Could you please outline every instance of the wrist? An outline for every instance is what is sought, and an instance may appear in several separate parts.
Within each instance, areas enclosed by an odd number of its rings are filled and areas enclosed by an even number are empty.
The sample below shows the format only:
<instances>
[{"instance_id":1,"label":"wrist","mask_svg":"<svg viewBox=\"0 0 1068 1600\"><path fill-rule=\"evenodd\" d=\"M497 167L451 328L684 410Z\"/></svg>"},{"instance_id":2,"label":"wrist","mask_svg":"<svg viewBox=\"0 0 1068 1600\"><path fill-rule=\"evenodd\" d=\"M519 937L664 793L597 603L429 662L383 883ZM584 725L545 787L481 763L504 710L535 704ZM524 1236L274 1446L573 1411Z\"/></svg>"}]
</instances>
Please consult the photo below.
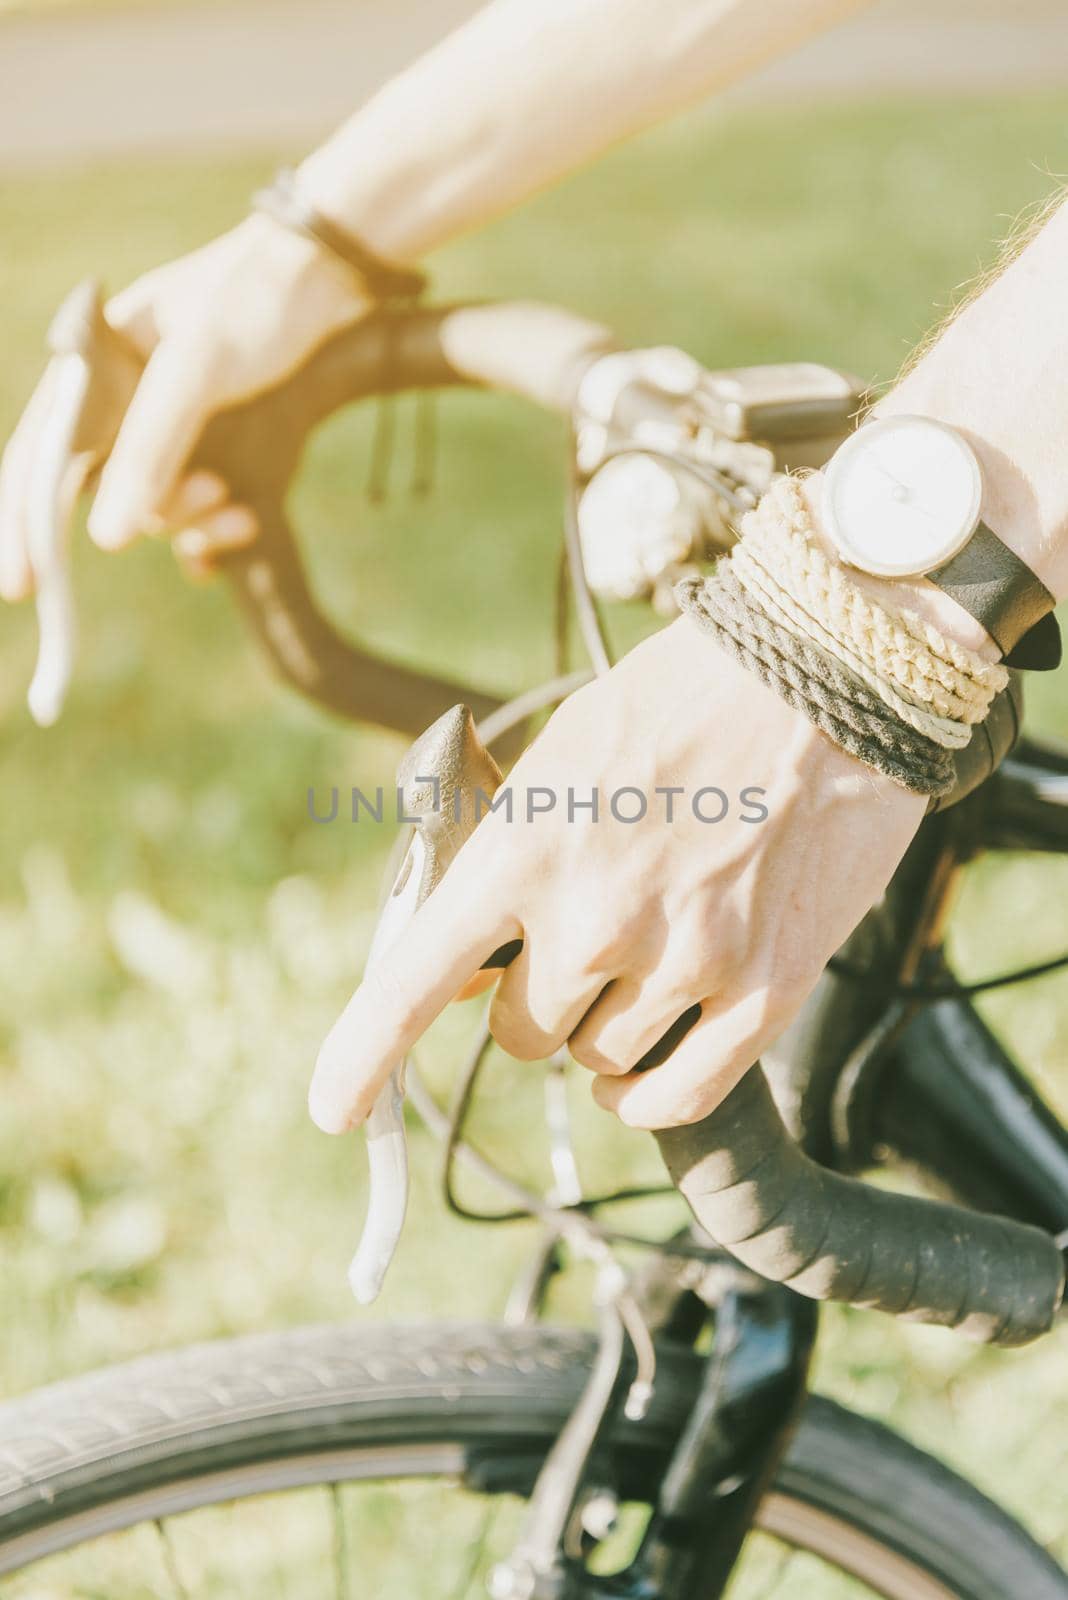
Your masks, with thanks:
<instances>
[{"instance_id":1,"label":"wrist","mask_svg":"<svg viewBox=\"0 0 1068 1600\"><path fill-rule=\"evenodd\" d=\"M316 240L290 228L263 212L255 211L241 222L233 235L243 259L255 263L258 281L271 287L280 303L286 307L286 314L310 325L318 323L329 329L345 326L365 313L373 303L351 270Z\"/></svg>"},{"instance_id":2,"label":"wrist","mask_svg":"<svg viewBox=\"0 0 1068 1600\"><path fill-rule=\"evenodd\" d=\"M400 263L413 263L436 242L434 224L426 214L428 198L435 189L433 173L384 163L380 157L363 162L356 159L341 135L306 157L295 172L302 191L321 214L338 228L357 236L377 254Z\"/></svg>"}]
</instances>

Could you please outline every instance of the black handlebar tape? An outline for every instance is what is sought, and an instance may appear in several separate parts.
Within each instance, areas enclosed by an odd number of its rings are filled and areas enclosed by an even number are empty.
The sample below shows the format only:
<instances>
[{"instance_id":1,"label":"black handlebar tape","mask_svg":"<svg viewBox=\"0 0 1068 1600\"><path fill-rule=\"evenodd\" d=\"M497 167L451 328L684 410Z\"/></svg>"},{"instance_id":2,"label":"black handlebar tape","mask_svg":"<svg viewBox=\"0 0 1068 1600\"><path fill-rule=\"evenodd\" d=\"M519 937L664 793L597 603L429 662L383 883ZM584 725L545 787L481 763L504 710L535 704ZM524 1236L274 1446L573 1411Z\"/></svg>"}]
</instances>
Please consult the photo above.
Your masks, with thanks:
<instances>
[{"instance_id":1,"label":"black handlebar tape","mask_svg":"<svg viewBox=\"0 0 1068 1600\"><path fill-rule=\"evenodd\" d=\"M398 371L387 357L391 347L400 345L399 331L383 316L373 318L327 343L289 380L212 420L198 446L192 465L216 469L226 478L233 499L250 507L258 522L258 537L252 546L227 558L223 566L255 637L285 681L320 704L346 718L386 725L413 738L457 701L465 701L480 718L500 703L490 696L473 693L467 686L380 659L342 635L321 609L312 592L286 510L287 492L310 430L340 406L387 387L385 373ZM448 368L435 335L436 318L424 312L405 342L407 364L431 384L447 381Z\"/></svg>"},{"instance_id":2,"label":"black handlebar tape","mask_svg":"<svg viewBox=\"0 0 1068 1600\"><path fill-rule=\"evenodd\" d=\"M786 1131L761 1068L757 1064L710 1116L695 1124L656 1133L669 1174L711 1239L748 1268L814 1299L839 1301L916 1321L944 1325L978 1341L1007 1346L1023 1345L1050 1329L1064 1293L1064 1259L1052 1238L1035 1227L946 1204L886 1191L827 1170L805 1155Z\"/></svg>"},{"instance_id":3,"label":"black handlebar tape","mask_svg":"<svg viewBox=\"0 0 1068 1600\"><path fill-rule=\"evenodd\" d=\"M235 500L251 506L260 527L256 544L226 560L225 569L255 635L284 678L300 691L345 717L386 725L413 738L460 700L480 719L500 703L459 683L376 658L340 634L315 601L285 509L288 488L309 431L336 409L367 396L414 388L473 385L513 391L552 409L569 409L579 377L595 354L612 346L606 329L558 309L526 302L381 311L328 341L285 383L213 419L197 449L194 463L221 471ZM521 744L524 730L518 726L497 747L505 757Z\"/></svg>"},{"instance_id":4,"label":"black handlebar tape","mask_svg":"<svg viewBox=\"0 0 1068 1600\"><path fill-rule=\"evenodd\" d=\"M414 737L459 701L465 701L479 719L500 703L455 682L381 660L344 637L317 607L285 509L288 491L309 432L332 412L360 398L411 388L474 386L512 391L550 409L568 410L582 372L594 356L614 346L607 329L570 313L534 303L503 303L381 311L336 335L279 385L212 418L187 465L214 470L227 482L231 500L251 507L260 528L256 544L221 561L257 638L283 677L297 689L345 717L379 723ZM101 459L107 456L140 376L140 359L106 320L97 286L88 283L78 291L79 337L97 382L90 416L95 432L80 445ZM502 754L523 738L520 727L500 741Z\"/></svg>"},{"instance_id":5,"label":"black handlebar tape","mask_svg":"<svg viewBox=\"0 0 1068 1600\"><path fill-rule=\"evenodd\" d=\"M457 682L377 657L342 635L319 607L308 584L295 539L282 507L252 505L259 524L258 538L249 551L226 561L226 573L251 631L283 679L300 692L344 718L385 726L413 738L459 701L468 704L478 719L496 708L500 701Z\"/></svg>"}]
</instances>

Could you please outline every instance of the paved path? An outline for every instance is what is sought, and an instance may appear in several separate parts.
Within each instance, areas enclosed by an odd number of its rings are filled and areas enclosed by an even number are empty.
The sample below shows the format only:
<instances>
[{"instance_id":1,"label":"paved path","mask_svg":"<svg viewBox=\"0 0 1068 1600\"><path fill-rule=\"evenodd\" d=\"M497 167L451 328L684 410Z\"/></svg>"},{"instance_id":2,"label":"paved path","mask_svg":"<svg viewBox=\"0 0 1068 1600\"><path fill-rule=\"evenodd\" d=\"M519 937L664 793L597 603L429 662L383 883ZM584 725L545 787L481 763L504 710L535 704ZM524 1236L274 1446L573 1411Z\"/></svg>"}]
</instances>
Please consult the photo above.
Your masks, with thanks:
<instances>
[{"instance_id":1,"label":"paved path","mask_svg":"<svg viewBox=\"0 0 1068 1600\"><path fill-rule=\"evenodd\" d=\"M345 116L376 84L476 8L477 0L211 0L190 10L164 7L106 13L61 12L0 19L0 167L10 170L137 151L173 151L309 142ZM1068 4L1061 0L881 0L869 10L762 73L735 94L856 94L908 88L931 91L1068 85Z\"/></svg>"}]
</instances>

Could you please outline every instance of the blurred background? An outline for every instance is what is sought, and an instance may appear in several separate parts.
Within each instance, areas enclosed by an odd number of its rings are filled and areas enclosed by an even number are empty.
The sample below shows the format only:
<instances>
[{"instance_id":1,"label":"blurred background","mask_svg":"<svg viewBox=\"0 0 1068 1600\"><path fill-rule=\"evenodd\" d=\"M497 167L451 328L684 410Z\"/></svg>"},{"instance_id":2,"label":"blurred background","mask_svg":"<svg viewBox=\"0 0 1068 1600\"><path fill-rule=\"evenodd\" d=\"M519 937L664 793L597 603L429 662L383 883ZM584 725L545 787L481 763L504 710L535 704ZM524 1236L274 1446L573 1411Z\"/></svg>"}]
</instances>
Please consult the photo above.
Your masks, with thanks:
<instances>
[{"instance_id":1,"label":"blurred background","mask_svg":"<svg viewBox=\"0 0 1068 1600\"><path fill-rule=\"evenodd\" d=\"M307 789L390 783L401 743L329 720L273 685L252 655L223 587L188 588L162 545L105 558L79 538L76 569L84 640L71 706L55 730L36 730L24 706L35 632L25 607L0 618L0 1395L178 1341L355 1314L343 1277L363 1213L363 1156L355 1140L328 1141L306 1122L303 1096L317 1046L360 974L391 831L307 820ZM679 343L710 367L810 357L886 381L1024 210L1047 195L1068 166L1068 20L1058 0L887 0L719 102L646 137L430 264L440 294L546 297L611 323L626 343ZM380 80L474 8L470 0L132 1L128 7L0 1L0 437L7 436L36 377L49 315L75 281L95 273L111 288L229 227L280 162L296 158ZM426 504L407 494L411 431L401 426L392 499L375 509L365 500L370 418L349 412L316 436L296 497L317 584L340 619L374 645L508 692L547 674L563 441L560 425L509 402L459 396L442 402L436 495ZM1063 1487L1068 1409L1068 1336L1016 1355L980 1353L947 1335L844 1312L827 1316L818 1361L819 1388L891 1424L965 1472L1068 1558ZM468 1229L446 1218L436 1192L435 1147L414 1127L415 1206L398 1263L373 1317L498 1314L528 1231ZM1068 862L1000 860L970 870L949 937L962 976L976 977L1068 946ZM1068 1115L1068 977L979 1001L1051 1101ZM497 1150L538 1121L532 1072L500 1066L480 1114L485 1140ZM595 1118L575 1085L590 1174L656 1171L644 1140ZM429 1075L442 1089L473 1020L471 1006L454 1008L428 1044ZM1068 677L1032 686L1029 722L1044 735L1068 735ZM545 1154L532 1138L516 1159L543 1173ZM562 1313L584 1314L577 1292Z\"/></svg>"}]
</instances>

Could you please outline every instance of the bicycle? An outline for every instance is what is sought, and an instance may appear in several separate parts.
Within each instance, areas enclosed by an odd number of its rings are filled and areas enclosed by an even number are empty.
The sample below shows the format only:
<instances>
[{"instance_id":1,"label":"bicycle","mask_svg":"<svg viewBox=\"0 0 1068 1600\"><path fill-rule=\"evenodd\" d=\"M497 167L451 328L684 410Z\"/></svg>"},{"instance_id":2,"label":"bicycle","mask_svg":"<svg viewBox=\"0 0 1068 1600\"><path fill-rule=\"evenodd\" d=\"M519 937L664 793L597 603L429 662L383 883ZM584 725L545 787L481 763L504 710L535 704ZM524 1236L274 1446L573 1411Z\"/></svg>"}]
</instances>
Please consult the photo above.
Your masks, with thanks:
<instances>
[{"instance_id":1,"label":"bicycle","mask_svg":"<svg viewBox=\"0 0 1068 1600\"><path fill-rule=\"evenodd\" d=\"M373 1550L382 1523L419 1484L410 1532L443 1600L488 1591L498 1600L679 1600L700 1597L879 1595L888 1600L1047 1600L1068 1596L1068 1575L1013 1521L963 1480L880 1425L808 1393L806 1373L823 1298L956 1326L992 1343L1017 1344L1048 1329L1061 1303L1068 1224L1068 1134L982 1022L940 951L941 920L956 871L981 849L1068 850L1068 755L1021 740L1016 685L960 760L956 801L927 818L885 897L848 941L786 1037L706 1122L658 1136L670 1175L692 1205L696 1225L671 1239L637 1240L601 1220L608 1204L636 1193L585 1196L577 1180L554 1063L545 1080L557 1192L540 1197L495 1169L466 1135L467 1119L489 1036L483 1026L446 1110L413 1075L414 1104L443 1142L445 1198L464 1215L453 1172L463 1162L505 1187L511 1216L540 1216L544 1237L499 1326L323 1327L267 1334L147 1358L0 1405L0 1572L29 1578L14 1594L231 1595L234 1577L210 1572L176 1530L182 1514L271 1497L257 1536L283 1552L286 1595L348 1595L363 1539ZM589 675L568 670L513 704L370 657L323 619L305 581L283 501L309 423L356 397L464 383L511 390L571 416L580 376L615 344L606 330L550 307L490 305L381 314L327 345L295 380L212 423L197 456L224 462L237 497L255 506L263 537L227 569L257 636L287 680L333 710L416 734L436 719L469 740L472 720L449 709L463 699L496 749L513 750L533 716ZM793 465L831 450L858 401L853 385L821 369L784 368L715 375L716 464L688 461L727 518L752 498L747 440L764 440ZM595 1263L597 1333L540 1323L547 1285L570 1255ZM583 567L573 466L564 539L580 624L595 668L607 664L608 642ZM872 1189L853 1175L894 1158L923 1168L959 1205ZM110 1535L106 1588L86 1587L82 1553ZM642 1245L646 1266L625 1273L614 1247ZM411 1574L393 1588L381 1576L358 1593L413 1594ZM450 1519L461 1540L456 1562L442 1544ZM637 450L631 418L612 449ZM640 387L627 398L639 418L650 401ZM365 1505L355 1485L387 1485Z\"/></svg>"}]
</instances>

